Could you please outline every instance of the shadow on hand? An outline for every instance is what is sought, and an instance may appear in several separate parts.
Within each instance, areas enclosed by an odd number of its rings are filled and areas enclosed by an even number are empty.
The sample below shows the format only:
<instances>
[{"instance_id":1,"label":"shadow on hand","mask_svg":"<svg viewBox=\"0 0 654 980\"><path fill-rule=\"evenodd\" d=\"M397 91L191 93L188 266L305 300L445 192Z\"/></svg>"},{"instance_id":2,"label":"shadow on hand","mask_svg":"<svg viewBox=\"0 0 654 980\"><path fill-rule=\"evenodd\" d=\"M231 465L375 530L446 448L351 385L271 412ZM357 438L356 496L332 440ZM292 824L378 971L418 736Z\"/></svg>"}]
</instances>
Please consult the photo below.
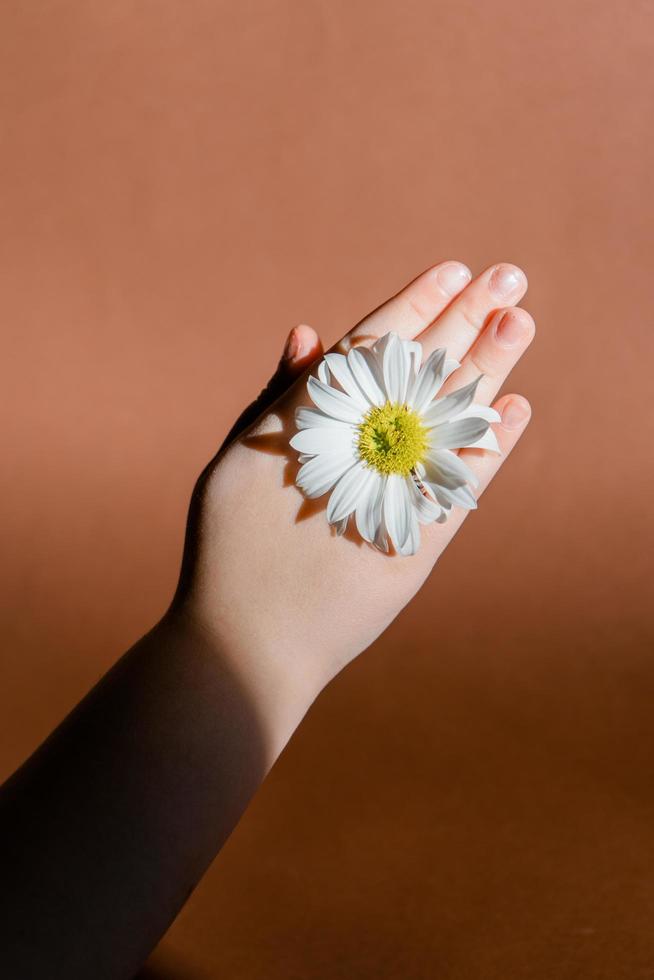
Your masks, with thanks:
<instances>
[{"instance_id":1,"label":"shadow on hand","mask_svg":"<svg viewBox=\"0 0 654 980\"><path fill-rule=\"evenodd\" d=\"M267 454L284 457L286 461L283 474L283 487L294 487L301 464L298 460L299 453L290 446L290 440L297 430L294 425L277 414L275 415L282 427L276 431L247 434L242 438L242 443L247 447ZM328 493L318 498L303 497L295 517L295 524L300 523L325 510ZM346 529L341 536L361 548L365 543L357 533L350 520ZM331 527L332 536L338 536L335 527ZM302 493L298 488L298 494Z\"/></svg>"},{"instance_id":2,"label":"shadow on hand","mask_svg":"<svg viewBox=\"0 0 654 980\"><path fill-rule=\"evenodd\" d=\"M283 487L294 487L301 464L298 461L298 453L290 447L290 440L297 430L294 425L276 415L283 428L272 432L253 433L242 438L243 445L260 452L285 458L285 463L283 475ZM303 521L325 509L325 497L315 499L303 498L298 509L295 519L296 524Z\"/></svg>"}]
</instances>

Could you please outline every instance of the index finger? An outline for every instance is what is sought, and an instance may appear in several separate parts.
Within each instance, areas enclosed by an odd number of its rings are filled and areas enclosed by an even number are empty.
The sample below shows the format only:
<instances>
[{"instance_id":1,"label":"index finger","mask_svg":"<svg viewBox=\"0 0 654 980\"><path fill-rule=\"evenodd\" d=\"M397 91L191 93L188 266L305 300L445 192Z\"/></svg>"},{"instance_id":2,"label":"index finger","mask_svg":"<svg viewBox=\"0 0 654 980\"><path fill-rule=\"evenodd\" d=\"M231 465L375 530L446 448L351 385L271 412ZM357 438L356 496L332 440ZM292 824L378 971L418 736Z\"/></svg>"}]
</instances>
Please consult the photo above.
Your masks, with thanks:
<instances>
[{"instance_id":1,"label":"index finger","mask_svg":"<svg viewBox=\"0 0 654 980\"><path fill-rule=\"evenodd\" d=\"M472 278L470 270L461 262L448 260L425 271L394 296L365 317L344 337L338 346L344 352L361 344L370 344L392 331L406 339L413 339L430 326L456 296L465 288Z\"/></svg>"}]
</instances>

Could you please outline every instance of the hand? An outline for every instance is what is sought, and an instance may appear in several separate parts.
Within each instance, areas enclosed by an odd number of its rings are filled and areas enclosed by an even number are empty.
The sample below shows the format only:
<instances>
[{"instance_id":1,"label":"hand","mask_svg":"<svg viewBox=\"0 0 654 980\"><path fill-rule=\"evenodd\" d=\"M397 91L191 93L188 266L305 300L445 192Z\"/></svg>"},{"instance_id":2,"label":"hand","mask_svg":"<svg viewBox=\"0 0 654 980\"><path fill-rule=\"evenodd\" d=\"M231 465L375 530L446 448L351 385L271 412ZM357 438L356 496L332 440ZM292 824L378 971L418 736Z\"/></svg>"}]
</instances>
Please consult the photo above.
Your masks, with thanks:
<instances>
[{"instance_id":1,"label":"hand","mask_svg":"<svg viewBox=\"0 0 654 980\"><path fill-rule=\"evenodd\" d=\"M262 678L274 688L287 686L288 678L315 695L342 667L368 646L390 623L421 586L468 513L456 507L446 523L424 526L420 551L412 557L382 555L351 532L338 539L324 517L327 497L307 502L294 484L298 455L287 445L295 430L295 406L310 403L305 389L309 366L321 353L320 341L309 327L300 327L291 333L288 353L268 388L241 418L220 452L203 473L194 494L180 587L173 607L214 636L245 676ZM524 273L513 265L493 265L472 281L467 267L450 260L428 270L358 324L334 349L371 344L389 331L420 340L425 356L441 346L462 365L446 382L445 391L461 387L483 373L474 401L490 405L505 379L534 336L534 322L528 313L511 305L523 296L528 285ZM503 455L468 448L460 453L479 479L479 494L488 485L522 434L531 416L528 402L518 395L505 395L494 405L503 420L494 427Z\"/></svg>"},{"instance_id":2,"label":"hand","mask_svg":"<svg viewBox=\"0 0 654 980\"><path fill-rule=\"evenodd\" d=\"M313 330L302 326L292 331L287 349L269 386L237 423L226 444L202 474L193 496L180 584L168 614L121 659L3 787L0 795L3 883L13 898L0 930L6 974L73 978L133 976L208 866L313 699L340 668L375 639L421 585L466 514L458 510L444 525L426 525L420 551L410 558L382 554L352 535L337 538L325 519L324 498L306 502L293 484L298 461L288 442L294 432L294 407L307 401L305 384L308 368L322 350ZM514 308L497 310L498 303L517 301L527 288L523 274L511 266L494 267L470 283L466 268L450 261L427 272L357 326L341 344L369 344L389 331L420 340L426 353L443 345L462 365L448 386L459 387L484 372L476 400L490 403L507 374L532 339L534 328L530 315ZM522 398L507 395L496 404L502 419L495 428L504 456L463 450L484 489L527 425L530 407Z\"/></svg>"}]
</instances>

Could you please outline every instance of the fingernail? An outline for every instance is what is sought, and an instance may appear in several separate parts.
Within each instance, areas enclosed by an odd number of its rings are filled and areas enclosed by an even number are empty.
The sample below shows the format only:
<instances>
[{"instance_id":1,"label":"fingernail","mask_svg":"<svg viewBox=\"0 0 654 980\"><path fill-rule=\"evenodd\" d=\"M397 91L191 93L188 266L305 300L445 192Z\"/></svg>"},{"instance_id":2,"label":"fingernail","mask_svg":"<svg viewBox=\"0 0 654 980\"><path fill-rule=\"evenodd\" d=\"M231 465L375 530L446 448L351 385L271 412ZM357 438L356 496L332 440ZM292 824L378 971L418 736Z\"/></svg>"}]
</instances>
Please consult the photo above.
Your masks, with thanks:
<instances>
[{"instance_id":1,"label":"fingernail","mask_svg":"<svg viewBox=\"0 0 654 980\"><path fill-rule=\"evenodd\" d=\"M490 291L502 298L507 297L517 292L520 287L524 287L526 282L526 278L520 269L511 265L501 264L494 269L490 277L489 284Z\"/></svg>"},{"instance_id":2,"label":"fingernail","mask_svg":"<svg viewBox=\"0 0 654 980\"><path fill-rule=\"evenodd\" d=\"M503 427L510 430L520 428L530 416L530 408L528 403L525 399L519 398L511 398L505 405L502 410L501 417Z\"/></svg>"},{"instance_id":3,"label":"fingernail","mask_svg":"<svg viewBox=\"0 0 654 980\"><path fill-rule=\"evenodd\" d=\"M464 264L452 262L445 265L438 269L436 279L441 289L449 296L453 296L459 293L470 281L472 277L470 270Z\"/></svg>"},{"instance_id":4,"label":"fingernail","mask_svg":"<svg viewBox=\"0 0 654 980\"><path fill-rule=\"evenodd\" d=\"M500 318L495 327L495 337L497 341L502 347L509 348L517 346L525 340L528 331L526 322L524 317L513 311L507 311Z\"/></svg>"},{"instance_id":5,"label":"fingernail","mask_svg":"<svg viewBox=\"0 0 654 980\"><path fill-rule=\"evenodd\" d=\"M298 357L300 353L300 342L296 328L293 328L288 335L283 354L283 360L291 361Z\"/></svg>"}]
</instances>

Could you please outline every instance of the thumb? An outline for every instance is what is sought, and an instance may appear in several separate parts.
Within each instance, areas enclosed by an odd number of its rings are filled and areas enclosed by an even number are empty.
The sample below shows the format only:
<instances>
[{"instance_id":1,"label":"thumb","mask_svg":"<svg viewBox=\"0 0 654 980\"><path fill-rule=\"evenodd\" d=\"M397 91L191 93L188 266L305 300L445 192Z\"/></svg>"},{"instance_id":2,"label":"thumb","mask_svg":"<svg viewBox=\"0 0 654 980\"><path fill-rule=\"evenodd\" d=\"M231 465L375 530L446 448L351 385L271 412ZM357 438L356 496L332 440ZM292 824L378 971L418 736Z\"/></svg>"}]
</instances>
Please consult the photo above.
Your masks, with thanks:
<instances>
[{"instance_id":1,"label":"thumb","mask_svg":"<svg viewBox=\"0 0 654 980\"><path fill-rule=\"evenodd\" d=\"M273 396L267 404L271 404L283 392L303 373L306 368L322 355L323 349L321 341L317 333L312 327L305 324L301 324L292 328L288 336L277 370L262 393L259 398L272 390Z\"/></svg>"},{"instance_id":2,"label":"thumb","mask_svg":"<svg viewBox=\"0 0 654 980\"><path fill-rule=\"evenodd\" d=\"M305 324L301 324L292 328L287 338L283 352L276 370L266 386L255 400L240 415L229 432L223 444L223 448L230 443L270 406L323 352L322 344L318 335L313 328Z\"/></svg>"}]
</instances>

